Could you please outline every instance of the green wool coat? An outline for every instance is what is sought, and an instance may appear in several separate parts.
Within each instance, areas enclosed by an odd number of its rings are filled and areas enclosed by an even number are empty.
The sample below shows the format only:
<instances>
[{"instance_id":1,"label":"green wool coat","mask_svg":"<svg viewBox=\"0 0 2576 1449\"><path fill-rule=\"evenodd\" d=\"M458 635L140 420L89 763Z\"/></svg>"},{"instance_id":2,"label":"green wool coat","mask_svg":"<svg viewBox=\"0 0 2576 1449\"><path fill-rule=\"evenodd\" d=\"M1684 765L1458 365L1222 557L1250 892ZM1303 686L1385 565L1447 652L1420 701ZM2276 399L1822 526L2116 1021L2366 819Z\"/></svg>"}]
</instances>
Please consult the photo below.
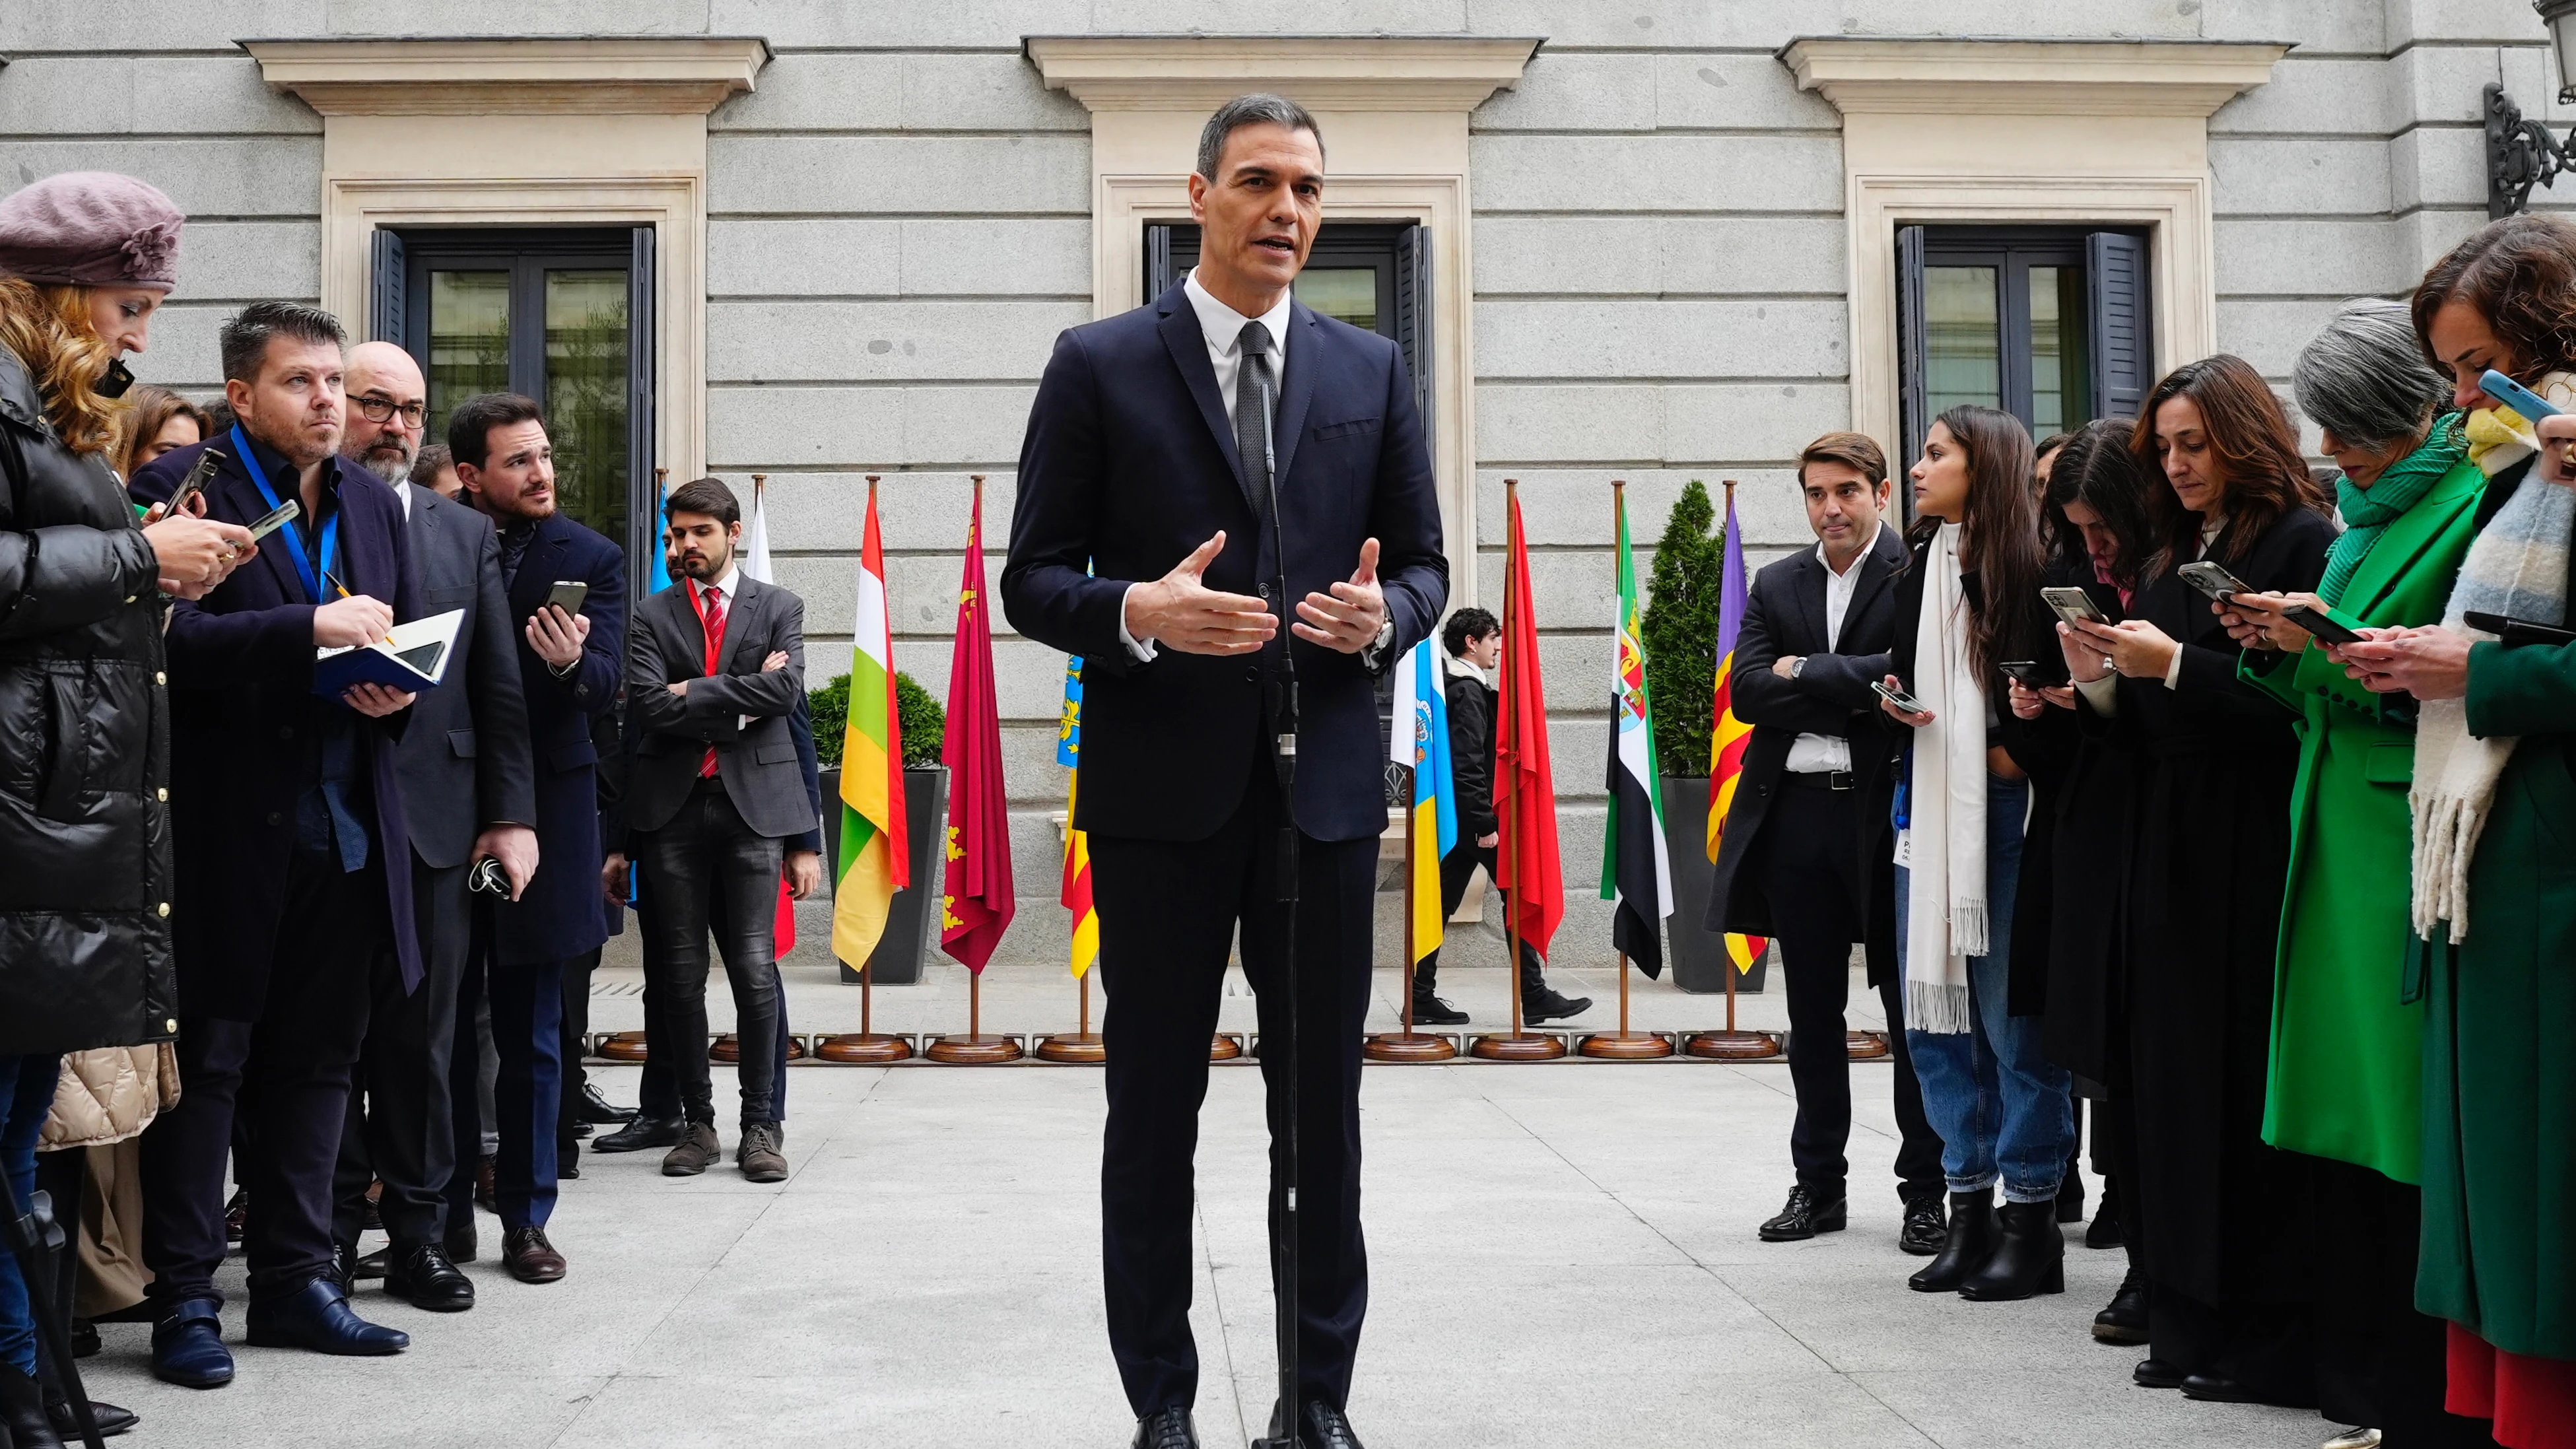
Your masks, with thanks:
<instances>
[{"instance_id":1,"label":"green wool coat","mask_svg":"<svg viewBox=\"0 0 2576 1449\"><path fill-rule=\"evenodd\" d=\"M2294 656L2247 654L2244 676L2302 712L2300 765L2292 799L2292 856L2276 960L2275 998L2263 1136L2274 1147L2358 1164L2410 1185L2420 1180L2423 1005L2401 1002L2410 923L2412 725L2387 718L2386 700L2364 689L2316 647ZM2438 623L2474 531L2486 478L2464 459L2382 533L2329 613L2347 626L2404 627Z\"/></svg>"},{"instance_id":2,"label":"green wool coat","mask_svg":"<svg viewBox=\"0 0 2576 1449\"><path fill-rule=\"evenodd\" d=\"M2472 734L2521 738L2501 777L2469 877L2469 931L2463 944L2431 949L2424 1060L2423 1211L2416 1303L2421 1311L2459 1323L2502 1351L2576 1360L2576 646L2507 648L2482 642L2471 653L2466 704Z\"/></svg>"}]
</instances>

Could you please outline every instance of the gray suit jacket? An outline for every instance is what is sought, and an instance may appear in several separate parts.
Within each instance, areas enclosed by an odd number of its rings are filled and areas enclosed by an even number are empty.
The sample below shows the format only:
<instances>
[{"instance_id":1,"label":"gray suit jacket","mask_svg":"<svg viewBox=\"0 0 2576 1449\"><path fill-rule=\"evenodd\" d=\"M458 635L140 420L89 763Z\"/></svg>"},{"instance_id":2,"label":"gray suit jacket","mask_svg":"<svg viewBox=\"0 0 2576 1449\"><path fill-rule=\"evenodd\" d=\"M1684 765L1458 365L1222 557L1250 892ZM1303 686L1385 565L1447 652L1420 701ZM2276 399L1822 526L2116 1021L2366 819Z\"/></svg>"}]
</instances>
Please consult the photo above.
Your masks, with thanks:
<instances>
[{"instance_id":1,"label":"gray suit jacket","mask_svg":"<svg viewBox=\"0 0 2576 1449\"><path fill-rule=\"evenodd\" d=\"M763 836L788 837L815 829L815 812L804 783L787 714L804 708L803 603L794 593L739 576L735 602L727 618L719 671L707 678L703 627L684 587L669 587L638 605L627 652L628 728L634 751L624 799L628 827L638 832L659 829L676 814L696 780L707 746L714 746L726 792L749 828ZM762 673L762 660L776 650L790 655L785 669ZM666 685L679 680L693 680L684 696L673 696Z\"/></svg>"},{"instance_id":2,"label":"gray suit jacket","mask_svg":"<svg viewBox=\"0 0 2576 1449\"><path fill-rule=\"evenodd\" d=\"M395 754L395 775L403 796L412 847L422 862L437 869L463 865L480 830L496 823L536 824L536 811L528 720L515 653L513 620L501 577L497 534L485 515L425 490L398 484L409 492L408 548L419 585L423 617L459 608L465 612L440 687L420 694Z\"/></svg>"}]
</instances>

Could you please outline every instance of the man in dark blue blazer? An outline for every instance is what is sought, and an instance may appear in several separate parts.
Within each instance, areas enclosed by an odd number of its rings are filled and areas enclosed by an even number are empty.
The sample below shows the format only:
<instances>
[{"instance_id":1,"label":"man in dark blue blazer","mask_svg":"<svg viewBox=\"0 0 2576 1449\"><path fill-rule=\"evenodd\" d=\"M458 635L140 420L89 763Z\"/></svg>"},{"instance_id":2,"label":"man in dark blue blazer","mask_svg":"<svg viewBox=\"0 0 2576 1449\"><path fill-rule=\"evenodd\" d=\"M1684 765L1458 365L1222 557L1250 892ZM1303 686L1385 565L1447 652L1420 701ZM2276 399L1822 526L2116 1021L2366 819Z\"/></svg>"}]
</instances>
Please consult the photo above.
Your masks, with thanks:
<instances>
[{"instance_id":1,"label":"man in dark blue blazer","mask_svg":"<svg viewBox=\"0 0 2576 1449\"><path fill-rule=\"evenodd\" d=\"M556 1150L561 1084L562 978L568 963L600 948L608 933L607 908L598 888L602 862L593 725L617 700L627 620L625 558L618 544L558 512L551 448L536 402L516 394L481 394L460 403L448 423L448 441L467 499L495 523L534 761L539 869L519 899L477 901L474 954L463 977L451 1071L459 1155L480 1138L476 1085L480 1053L474 1025L478 1002L488 994L495 1056L495 1199L503 1225L503 1266L523 1283L557 1282L568 1266L545 1232L557 1194ZM448 1250L470 1259L473 1176L461 1164L448 1184ZM577 612L547 602L558 581L587 585Z\"/></svg>"},{"instance_id":2,"label":"man in dark blue blazer","mask_svg":"<svg viewBox=\"0 0 2576 1449\"><path fill-rule=\"evenodd\" d=\"M1103 1224L1108 1329L1144 1447L1196 1445L1189 1413L1200 1371L1190 1330L1192 1158L1224 971L1238 931L1265 1041L1299 1043L1299 1403L1276 1406L1272 1434L1356 1449L1343 1410L1367 1297L1361 1229L1358 1101L1377 847L1386 819L1374 685L1378 671L1433 630L1448 582L1435 489L1411 379L1394 343L1319 315L1290 296L1320 223L1324 146L1311 116L1282 97L1230 101L1206 123L1190 190L1203 248L1193 276L1146 307L1062 334L1031 410L1001 591L1008 619L1021 633L1084 658L1084 759L1076 822L1090 837L1108 1006ZM1293 824L1297 863L1296 1002L1286 1000L1288 915L1277 898L1282 838ZM1284 1053L1263 1054L1275 1154L1287 1116ZM1294 791L1280 787L1278 747L1294 700ZM1297 620L1277 630L1293 590Z\"/></svg>"},{"instance_id":3,"label":"man in dark blue blazer","mask_svg":"<svg viewBox=\"0 0 2576 1449\"><path fill-rule=\"evenodd\" d=\"M423 978L411 900L410 843L394 750L414 696L367 685L333 699L313 693L317 647L366 646L419 611L400 504L383 482L336 459L343 423L342 330L328 312L272 301L248 307L221 330L227 398L241 421L232 431L166 455L134 480L138 498L164 500L210 446L226 456L203 494L210 518L249 524L291 498L302 516L268 538L256 557L203 599L175 604L169 630L179 1067L186 1091L143 1137L144 1259L155 1275L154 1372L168 1381L202 1389L231 1381L213 1276L225 1253L223 1178L240 1117L240 1179L248 1190L249 1341L340 1354L398 1353L408 1337L357 1319L334 1270L330 1196L352 1074L368 1019L371 962L390 949L409 988Z\"/></svg>"}]
</instances>

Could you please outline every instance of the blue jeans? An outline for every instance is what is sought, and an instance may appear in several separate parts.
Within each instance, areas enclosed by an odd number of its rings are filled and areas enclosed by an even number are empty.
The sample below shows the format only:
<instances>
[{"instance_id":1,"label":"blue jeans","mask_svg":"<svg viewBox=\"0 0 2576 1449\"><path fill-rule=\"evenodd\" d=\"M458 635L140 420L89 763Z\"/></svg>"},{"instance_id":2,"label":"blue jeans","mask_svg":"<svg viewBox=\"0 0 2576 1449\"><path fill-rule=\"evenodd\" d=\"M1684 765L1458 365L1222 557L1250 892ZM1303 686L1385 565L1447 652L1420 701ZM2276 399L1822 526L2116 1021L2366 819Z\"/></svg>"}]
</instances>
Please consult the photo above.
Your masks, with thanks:
<instances>
[{"instance_id":1,"label":"blue jeans","mask_svg":"<svg viewBox=\"0 0 2576 1449\"><path fill-rule=\"evenodd\" d=\"M36 1144L53 1102L59 1071L59 1056L0 1056L0 1097L7 1101L6 1123L0 1123L0 1167L7 1171L17 1204L24 1210L34 1189ZM32 1377L37 1373L36 1332L26 1287L13 1254L0 1247L0 1357ZM75 1220L79 1204L56 1204L56 1211L67 1223Z\"/></svg>"},{"instance_id":2,"label":"blue jeans","mask_svg":"<svg viewBox=\"0 0 2576 1449\"><path fill-rule=\"evenodd\" d=\"M2010 946L2029 790L2027 782L1988 777L1987 888L1990 946L1989 954L1968 959L1972 1031L1962 1034L1931 1034L1909 1028L1907 1037L1928 1120L1943 1140L1942 1167L1953 1193L1986 1192L2001 1175L2007 1202L2030 1203L2054 1200L2074 1143L2070 1074L2047 1059L2041 1045L2041 1020L2009 1015ZM1895 873L1896 933L1901 963L1907 954L1909 870L1899 865Z\"/></svg>"}]
</instances>

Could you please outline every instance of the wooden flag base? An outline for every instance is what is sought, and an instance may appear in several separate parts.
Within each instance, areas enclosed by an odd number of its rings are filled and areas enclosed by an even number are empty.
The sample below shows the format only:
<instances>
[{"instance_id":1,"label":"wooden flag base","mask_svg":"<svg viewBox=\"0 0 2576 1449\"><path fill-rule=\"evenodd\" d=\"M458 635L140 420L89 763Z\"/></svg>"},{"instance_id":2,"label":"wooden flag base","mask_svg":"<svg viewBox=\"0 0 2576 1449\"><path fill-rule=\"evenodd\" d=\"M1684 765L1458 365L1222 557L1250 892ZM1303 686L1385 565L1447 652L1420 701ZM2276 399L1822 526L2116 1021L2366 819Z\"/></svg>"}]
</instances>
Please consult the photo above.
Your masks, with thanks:
<instances>
[{"instance_id":1,"label":"wooden flag base","mask_svg":"<svg viewBox=\"0 0 2576 1449\"><path fill-rule=\"evenodd\" d=\"M639 1030L615 1033L605 1039L598 1048L598 1055L606 1060L642 1064L647 1058L646 1033Z\"/></svg>"},{"instance_id":2,"label":"wooden flag base","mask_svg":"<svg viewBox=\"0 0 2576 1449\"><path fill-rule=\"evenodd\" d=\"M815 1054L819 1060L838 1064L883 1065L906 1060L914 1054L911 1045L902 1037L864 1031L823 1037L817 1040Z\"/></svg>"},{"instance_id":3,"label":"wooden flag base","mask_svg":"<svg viewBox=\"0 0 2576 1449\"><path fill-rule=\"evenodd\" d=\"M1063 1064L1098 1065L1106 1062L1106 1052L1102 1039L1097 1033L1080 1032L1054 1034L1041 1038L1033 1054L1041 1060Z\"/></svg>"},{"instance_id":4,"label":"wooden flag base","mask_svg":"<svg viewBox=\"0 0 2576 1449\"><path fill-rule=\"evenodd\" d=\"M1856 1030L1846 1032L1847 1059L1852 1060L1874 1060L1892 1056L1892 1047L1889 1037L1884 1033Z\"/></svg>"},{"instance_id":5,"label":"wooden flag base","mask_svg":"<svg viewBox=\"0 0 2576 1449\"><path fill-rule=\"evenodd\" d=\"M740 1051L738 1037L736 1033L725 1033L718 1036L710 1047L710 1059L714 1062L729 1064L739 1063ZM800 1060L807 1055L804 1045L791 1035L788 1039L786 1057L788 1061Z\"/></svg>"},{"instance_id":6,"label":"wooden flag base","mask_svg":"<svg viewBox=\"0 0 2576 1449\"><path fill-rule=\"evenodd\" d=\"M1580 1038L1576 1051L1583 1057L1606 1060L1648 1060L1669 1057L1675 1052L1671 1041L1658 1034L1622 1031L1614 1033L1596 1033Z\"/></svg>"},{"instance_id":7,"label":"wooden flag base","mask_svg":"<svg viewBox=\"0 0 2576 1449\"><path fill-rule=\"evenodd\" d=\"M1024 1054L1017 1041L1007 1036L989 1036L970 1034L966 1036L942 1036L934 1039L925 1047L924 1056L930 1061L955 1065L987 1065L1005 1063L1019 1059Z\"/></svg>"},{"instance_id":8,"label":"wooden flag base","mask_svg":"<svg viewBox=\"0 0 2576 1449\"><path fill-rule=\"evenodd\" d=\"M1404 1032L1370 1035L1363 1044L1364 1057L1369 1060L1392 1063L1419 1063L1452 1060L1456 1055L1456 1047L1444 1037Z\"/></svg>"},{"instance_id":9,"label":"wooden flag base","mask_svg":"<svg viewBox=\"0 0 2576 1449\"><path fill-rule=\"evenodd\" d=\"M1773 1033L1756 1031L1720 1030L1693 1033L1683 1041L1682 1052L1696 1058L1726 1061L1756 1061L1778 1057L1782 1045Z\"/></svg>"},{"instance_id":10,"label":"wooden flag base","mask_svg":"<svg viewBox=\"0 0 2576 1449\"><path fill-rule=\"evenodd\" d=\"M1244 1048L1239 1040L1223 1033L1216 1033L1212 1039L1209 1061L1220 1062L1238 1059L1244 1055Z\"/></svg>"},{"instance_id":11,"label":"wooden flag base","mask_svg":"<svg viewBox=\"0 0 2576 1449\"><path fill-rule=\"evenodd\" d=\"M1510 1062L1556 1060L1568 1055L1564 1039L1559 1036L1515 1032L1511 1034L1490 1034L1475 1037L1469 1046L1470 1055L1479 1059Z\"/></svg>"}]
</instances>

